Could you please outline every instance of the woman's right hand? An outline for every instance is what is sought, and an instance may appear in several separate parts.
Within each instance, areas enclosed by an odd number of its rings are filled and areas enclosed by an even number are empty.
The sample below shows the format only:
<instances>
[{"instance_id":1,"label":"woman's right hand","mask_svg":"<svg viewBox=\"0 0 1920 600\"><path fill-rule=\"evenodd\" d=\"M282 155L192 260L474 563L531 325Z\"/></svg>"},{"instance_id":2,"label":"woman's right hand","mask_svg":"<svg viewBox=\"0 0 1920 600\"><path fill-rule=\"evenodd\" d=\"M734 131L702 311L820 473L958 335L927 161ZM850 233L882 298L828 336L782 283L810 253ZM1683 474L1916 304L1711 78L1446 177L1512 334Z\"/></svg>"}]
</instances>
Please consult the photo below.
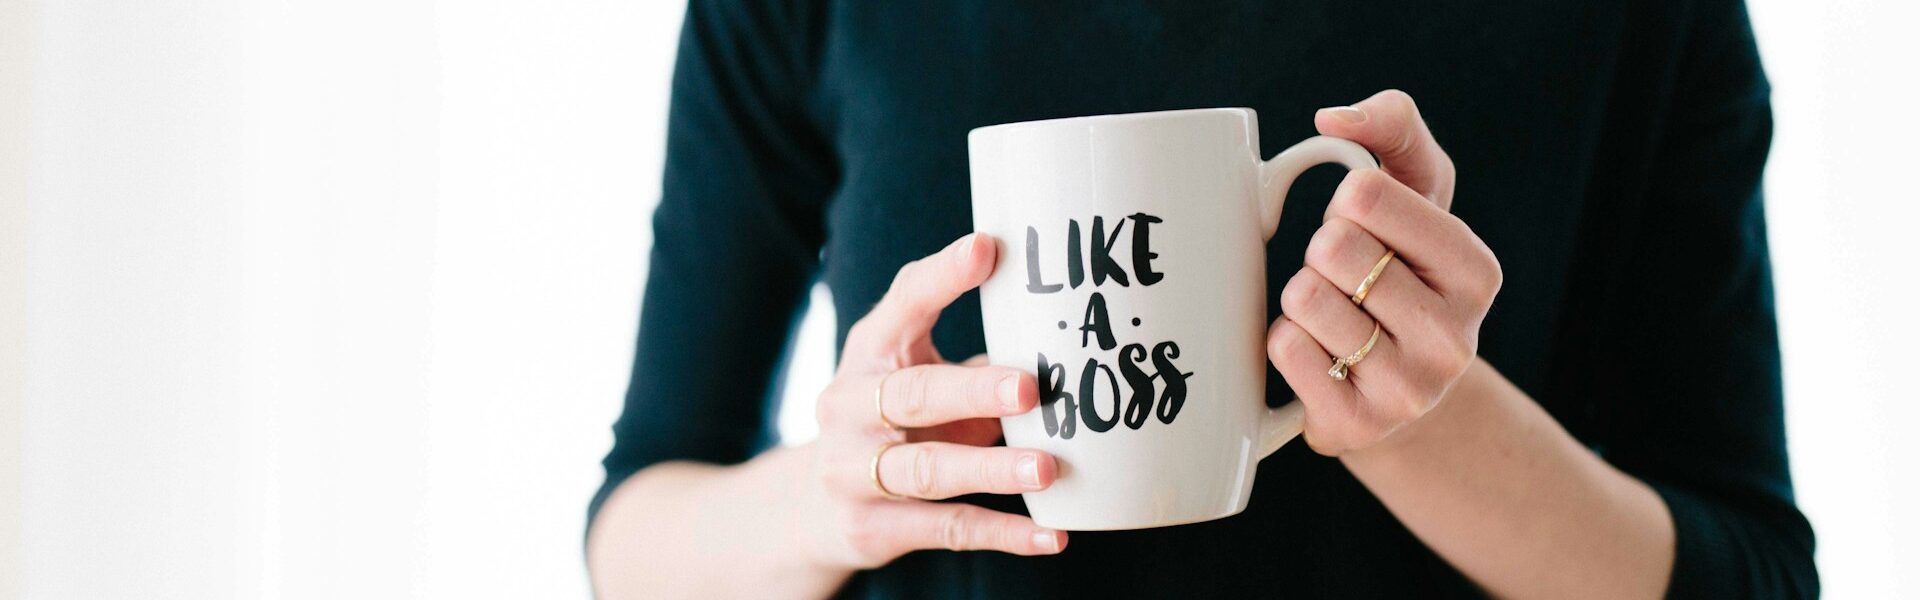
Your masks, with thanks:
<instances>
[{"instance_id":1,"label":"woman's right hand","mask_svg":"<svg viewBox=\"0 0 1920 600\"><path fill-rule=\"evenodd\" d=\"M986 280L995 266L996 245L988 235L971 233L937 253L903 266L878 304L849 330L836 376L818 400L819 439L813 443L814 470L806 481L818 514L803 518L818 563L829 568L860 569L881 566L908 552L924 549L991 550L1023 555L1060 553L1066 543L1065 532L1038 527L1030 518L959 503L927 502L974 493L1012 494L1046 489L1058 473L1054 459L1042 451L994 446L1002 435L998 417L1026 413L1038 403L1037 383L1032 375L1007 367L983 366L980 357L961 365L944 362L929 336L942 309Z\"/></svg>"}]
</instances>

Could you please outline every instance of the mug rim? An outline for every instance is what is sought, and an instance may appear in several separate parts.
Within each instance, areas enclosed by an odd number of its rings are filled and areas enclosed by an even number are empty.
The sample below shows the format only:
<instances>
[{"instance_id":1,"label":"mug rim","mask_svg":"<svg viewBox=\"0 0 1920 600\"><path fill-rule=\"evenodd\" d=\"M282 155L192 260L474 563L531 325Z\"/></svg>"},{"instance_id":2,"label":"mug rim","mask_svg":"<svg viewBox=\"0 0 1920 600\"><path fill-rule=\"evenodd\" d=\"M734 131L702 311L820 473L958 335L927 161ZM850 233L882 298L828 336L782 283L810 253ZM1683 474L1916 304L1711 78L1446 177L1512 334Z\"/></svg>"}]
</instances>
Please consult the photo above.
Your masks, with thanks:
<instances>
[{"instance_id":1,"label":"mug rim","mask_svg":"<svg viewBox=\"0 0 1920 600\"><path fill-rule=\"evenodd\" d=\"M1153 120L1187 117L1213 113L1232 113L1245 117L1253 115L1254 109L1247 107L1209 107L1199 108L1079 116L1021 121L984 126L970 130L968 135L970 139L978 135L1081 124L1094 121L1114 122Z\"/></svg>"}]
</instances>

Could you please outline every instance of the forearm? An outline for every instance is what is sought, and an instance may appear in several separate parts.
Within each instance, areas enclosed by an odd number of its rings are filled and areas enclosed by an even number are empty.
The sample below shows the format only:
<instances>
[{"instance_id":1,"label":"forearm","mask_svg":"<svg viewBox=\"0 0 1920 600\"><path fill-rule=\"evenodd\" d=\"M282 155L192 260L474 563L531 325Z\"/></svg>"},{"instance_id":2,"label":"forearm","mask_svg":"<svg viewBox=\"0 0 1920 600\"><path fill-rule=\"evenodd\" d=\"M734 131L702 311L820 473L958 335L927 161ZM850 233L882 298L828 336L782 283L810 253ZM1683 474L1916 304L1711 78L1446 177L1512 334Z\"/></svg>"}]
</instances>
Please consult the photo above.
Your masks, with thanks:
<instances>
[{"instance_id":1,"label":"forearm","mask_svg":"<svg viewBox=\"0 0 1920 600\"><path fill-rule=\"evenodd\" d=\"M638 472L614 490L596 517L588 542L588 564L597 597L605 598L760 597L783 594L798 598L823 598L838 588L852 571L824 567L808 561L803 519L794 518L811 499L799 480L811 469L808 446L775 448L742 465L728 467L684 462L662 463Z\"/></svg>"},{"instance_id":2,"label":"forearm","mask_svg":"<svg viewBox=\"0 0 1920 600\"><path fill-rule=\"evenodd\" d=\"M1486 363L1477 359L1448 395L1429 414L1374 447L1343 455L1343 463L1422 541L1491 594L1506 597L1656 598L1664 593L1674 560L1674 527L1663 502L1649 487L1616 469L1579 444L1539 406Z\"/></svg>"}]
</instances>

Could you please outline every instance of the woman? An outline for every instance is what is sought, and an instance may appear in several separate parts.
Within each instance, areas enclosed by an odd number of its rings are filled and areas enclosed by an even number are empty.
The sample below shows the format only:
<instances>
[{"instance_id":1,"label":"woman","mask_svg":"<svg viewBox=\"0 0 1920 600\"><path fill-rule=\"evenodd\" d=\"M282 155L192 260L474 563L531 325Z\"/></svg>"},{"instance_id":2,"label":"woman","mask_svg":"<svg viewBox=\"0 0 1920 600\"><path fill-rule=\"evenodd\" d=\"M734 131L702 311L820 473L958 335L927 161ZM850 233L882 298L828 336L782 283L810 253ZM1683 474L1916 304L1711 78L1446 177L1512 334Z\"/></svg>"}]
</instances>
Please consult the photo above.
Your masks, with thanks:
<instances>
[{"instance_id":1,"label":"woman","mask_svg":"<svg viewBox=\"0 0 1920 600\"><path fill-rule=\"evenodd\" d=\"M1759 188L1771 128L1767 90L1743 7L1735 0L1486 7L1415 3L1387 8L1333 2L1065 3L714 2L690 5L673 88L666 177L631 389L590 524L589 567L603 596L899 597L1436 596L1598 597L1817 595L1810 528L1793 503L1784 450L1778 356ZM977 296L969 293L991 270L996 244L970 232L965 133L976 126L1033 119L1207 106L1249 106L1261 112L1263 155L1316 132L1354 140L1378 155L1383 168L1349 173L1333 192L1299 188L1269 256L1271 404L1297 394L1307 408L1306 437L1262 463L1250 509L1235 518L1173 528L1071 534L1039 528L1023 515L1017 493L1048 487L1057 469L1043 452L998 446L997 417L1033 409L1037 392L1031 375L963 360L983 352ZM819 399L820 438L807 444L772 448L773 383L809 285L819 277L833 292L842 352L836 378ZM1347 381L1328 377L1329 357L1358 346L1376 321L1387 335ZM1346 298L1386 250L1396 252L1362 309Z\"/></svg>"}]
</instances>

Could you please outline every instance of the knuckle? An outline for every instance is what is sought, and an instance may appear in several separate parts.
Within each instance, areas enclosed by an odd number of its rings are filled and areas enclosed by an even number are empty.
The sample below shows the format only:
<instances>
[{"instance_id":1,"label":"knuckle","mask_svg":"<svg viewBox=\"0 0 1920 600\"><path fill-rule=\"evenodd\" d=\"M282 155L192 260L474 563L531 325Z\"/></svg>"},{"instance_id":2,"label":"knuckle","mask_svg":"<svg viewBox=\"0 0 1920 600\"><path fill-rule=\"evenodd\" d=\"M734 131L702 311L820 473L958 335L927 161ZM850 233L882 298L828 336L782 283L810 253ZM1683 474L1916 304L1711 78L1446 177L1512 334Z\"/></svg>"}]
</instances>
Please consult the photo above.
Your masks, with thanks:
<instances>
[{"instance_id":1,"label":"knuckle","mask_svg":"<svg viewBox=\"0 0 1920 600\"><path fill-rule=\"evenodd\" d=\"M1387 184L1392 179L1382 169L1363 169L1350 172L1346 181L1342 185L1344 191L1332 201L1336 213L1345 215L1355 221L1363 221L1379 207Z\"/></svg>"},{"instance_id":2,"label":"knuckle","mask_svg":"<svg viewBox=\"0 0 1920 600\"><path fill-rule=\"evenodd\" d=\"M1376 112L1383 116L1383 122L1387 128L1386 137L1377 153L1385 157L1397 157L1406 156L1416 150L1416 144L1421 140L1424 127L1417 105L1411 96L1402 90L1388 88L1368 101L1379 105L1377 111L1370 109L1370 113Z\"/></svg>"},{"instance_id":3,"label":"knuckle","mask_svg":"<svg viewBox=\"0 0 1920 600\"><path fill-rule=\"evenodd\" d=\"M1458 335L1447 334L1438 336L1426 342L1428 349L1415 356L1409 357L1408 369L1410 378L1440 382L1449 381L1466 369L1473 356L1471 349L1461 342ZM1423 389L1410 385L1401 391L1403 395L1411 395L1424 394Z\"/></svg>"},{"instance_id":4,"label":"knuckle","mask_svg":"<svg viewBox=\"0 0 1920 600\"><path fill-rule=\"evenodd\" d=\"M1312 305L1319 288L1310 278L1307 271L1303 269L1295 274L1281 291L1281 306L1284 314L1295 315L1302 314Z\"/></svg>"},{"instance_id":5,"label":"knuckle","mask_svg":"<svg viewBox=\"0 0 1920 600\"><path fill-rule=\"evenodd\" d=\"M1290 363L1304 363L1308 361L1316 361L1324 357L1319 350L1317 345L1297 323L1289 323L1287 329L1286 340L1281 352L1283 361Z\"/></svg>"},{"instance_id":6,"label":"knuckle","mask_svg":"<svg viewBox=\"0 0 1920 600\"><path fill-rule=\"evenodd\" d=\"M897 399L894 405L901 420L916 422L923 422L929 409L928 392L929 387L927 369L920 367L910 367L898 370L891 380L897 381Z\"/></svg>"},{"instance_id":7,"label":"knuckle","mask_svg":"<svg viewBox=\"0 0 1920 600\"><path fill-rule=\"evenodd\" d=\"M1468 324L1461 323L1456 317L1436 315L1427 319L1424 329L1423 344L1424 349L1418 359L1422 366L1438 374L1450 377L1464 371L1477 352L1477 341Z\"/></svg>"},{"instance_id":8,"label":"knuckle","mask_svg":"<svg viewBox=\"0 0 1920 600\"><path fill-rule=\"evenodd\" d=\"M1306 253L1306 263L1328 273L1340 264L1342 257L1347 256L1356 241L1354 223L1346 219L1336 218L1328 221L1309 242Z\"/></svg>"},{"instance_id":9,"label":"knuckle","mask_svg":"<svg viewBox=\"0 0 1920 600\"><path fill-rule=\"evenodd\" d=\"M1296 326L1289 320L1283 318L1281 322L1275 326L1269 340L1267 349L1269 359L1276 367L1288 364L1290 359L1295 351L1291 348L1295 347L1294 339Z\"/></svg>"},{"instance_id":10,"label":"knuckle","mask_svg":"<svg viewBox=\"0 0 1920 600\"><path fill-rule=\"evenodd\" d=\"M1502 285L1504 278L1503 268L1498 257L1486 243L1484 239L1477 235L1465 221L1456 215L1448 214L1449 226L1462 232L1469 247L1466 253L1465 260L1467 271L1473 274L1473 285L1469 287L1475 293L1475 299L1490 302Z\"/></svg>"},{"instance_id":11,"label":"knuckle","mask_svg":"<svg viewBox=\"0 0 1920 600\"><path fill-rule=\"evenodd\" d=\"M1485 274L1481 279L1482 286L1478 289L1479 295L1477 299L1484 305L1490 305L1504 284L1504 275L1503 268L1497 256L1481 241L1477 246L1477 253L1481 261Z\"/></svg>"},{"instance_id":12,"label":"knuckle","mask_svg":"<svg viewBox=\"0 0 1920 600\"><path fill-rule=\"evenodd\" d=\"M1498 293L1501 283L1497 275L1489 275L1478 280L1471 290L1472 298L1472 305L1476 313L1483 313L1489 309Z\"/></svg>"},{"instance_id":13,"label":"knuckle","mask_svg":"<svg viewBox=\"0 0 1920 600\"><path fill-rule=\"evenodd\" d=\"M1477 354L1477 342L1473 335L1460 335L1448 336L1449 344L1444 346L1445 350L1439 362L1440 373L1449 379L1457 376L1469 367Z\"/></svg>"},{"instance_id":14,"label":"knuckle","mask_svg":"<svg viewBox=\"0 0 1920 600\"><path fill-rule=\"evenodd\" d=\"M1416 103L1412 96L1403 90L1391 88L1381 92L1380 97L1385 102L1391 110L1409 114L1417 112L1418 108Z\"/></svg>"},{"instance_id":15,"label":"knuckle","mask_svg":"<svg viewBox=\"0 0 1920 600\"><path fill-rule=\"evenodd\" d=\"M1284 335L1284 327L1277 326L1272 329L1266 344L1266 353L1270 363L1277 367L1285 364L1283 360L1285 355L1284 350L1286 342Z\"/></svg>"},{"instance_id":16,"label":"knuckle","mask_svg":"<svg viewBox=\"0 0 1920 600\"><path fill-rule=\"evenodd\" d=\"M958 506L946 510L939 519L939 542L943 548L956 551L963 550L971 547L973 533L973 524L966 511Z\"/></svg>"},{"instance_id":17,"label":"knuckle","mask_svg":"<svg viewBox=\"0 0 1920 600\"><path fill-rule=\"evenodd\" d=\"M914 495L921 498L936 498L939 492L938 469L938 462L936 454L926 447L919 445L915 445L909 458L909 486Z\"/></svg>"},{"instance_id":18,"label":"knuckle","mask_svg":"<svg viewBox=\"0 0 1920 600\"><path fill-rule=\"evenodd\" d=\"M850 391L844 377L836 377L824 388L816 399L814 410L817 423L824 424L836 421L842 410L840 399L846 396Z\"/></svg>"},{"instance_id":19,"label":"knuckle","mask_svg":"<svg viewBox=\"0 0 1920 600\"><path fill-rule=\"evenodd\" d=\"M1415 307L1419 313L1422 352L1418 358L1425 365L1444 375L1456 375L1464 370L1477 354L1477 336L1474 323L1465 321L1454 313L1453 307L1436 302L1419 304Z\"/></svg>"},{"instance_id":20,"label":"knuckle","mask_svg":"<svg viewBox=\"0 0 1920 600\"><path fill-rule=\"evenodd\" d=\"M1489 293L1487 294L1489 302L1498 295L1499 291L1504 288L1504 270L1499 260L1489 252L1488 257L1491 272Z\"/></svg>"}]
</instances>

